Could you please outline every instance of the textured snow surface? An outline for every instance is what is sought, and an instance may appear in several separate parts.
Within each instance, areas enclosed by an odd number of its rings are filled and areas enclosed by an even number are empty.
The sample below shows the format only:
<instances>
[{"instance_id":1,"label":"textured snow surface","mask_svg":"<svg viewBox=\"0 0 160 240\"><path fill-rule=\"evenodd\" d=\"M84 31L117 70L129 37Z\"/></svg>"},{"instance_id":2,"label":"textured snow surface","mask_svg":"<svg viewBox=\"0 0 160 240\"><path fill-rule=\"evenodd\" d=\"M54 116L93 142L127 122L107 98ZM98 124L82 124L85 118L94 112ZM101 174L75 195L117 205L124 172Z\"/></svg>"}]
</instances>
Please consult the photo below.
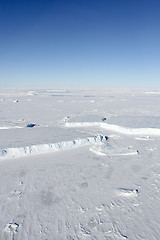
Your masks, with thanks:
<instances>
[{"instance_id":1,"label":"textured snow surface","mask_svg":"<svg viewBox=\"0 0 160 240\"><path fill-rule=\"evenodd\" d=\"M160 219L159 215L160 201L160 92L154 89L134 90L105 90L101 91L57 89L24 89L20 90L8 89L1 89L0 94L0 229L0 240L84 240L122 240L126 239L135 240L159 240L160 232Z\"/></svg>"}]
</instances>

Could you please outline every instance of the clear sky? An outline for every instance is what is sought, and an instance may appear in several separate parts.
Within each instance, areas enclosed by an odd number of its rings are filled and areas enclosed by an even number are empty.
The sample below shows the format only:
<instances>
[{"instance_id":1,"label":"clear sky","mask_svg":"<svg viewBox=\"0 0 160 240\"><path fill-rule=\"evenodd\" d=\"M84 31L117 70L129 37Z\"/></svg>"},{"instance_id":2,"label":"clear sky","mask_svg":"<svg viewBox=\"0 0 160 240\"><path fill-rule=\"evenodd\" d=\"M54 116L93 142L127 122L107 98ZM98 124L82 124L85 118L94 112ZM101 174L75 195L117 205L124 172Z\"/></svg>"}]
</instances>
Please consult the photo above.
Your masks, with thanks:
<instances>
[{"instance_id":1,"label":"clear sky","mask_svg":"<svg viewBox=\"0 0 160 240\"><path fill-rule=\"evenodd\" d=\"M81 88L90 87L94 88L121 87L135 87L160 88L160 0L0 0L0 87L38 87Z\"/></svg>"}]
</instances>

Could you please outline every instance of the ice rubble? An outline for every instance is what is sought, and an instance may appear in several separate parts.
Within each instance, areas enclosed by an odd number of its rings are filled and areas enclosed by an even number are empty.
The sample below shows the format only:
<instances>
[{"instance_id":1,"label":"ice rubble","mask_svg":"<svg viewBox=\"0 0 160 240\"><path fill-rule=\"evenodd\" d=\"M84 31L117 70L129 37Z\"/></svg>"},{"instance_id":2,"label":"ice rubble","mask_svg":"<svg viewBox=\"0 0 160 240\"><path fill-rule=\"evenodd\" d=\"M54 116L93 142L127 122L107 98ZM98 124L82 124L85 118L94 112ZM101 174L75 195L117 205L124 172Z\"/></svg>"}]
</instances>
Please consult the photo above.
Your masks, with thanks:
<instances>
[{"instance_id":1,"label":"ice rubble","mask_svg":"<svg viewBox=\"0 0 160 240\"><path fill-rule=\"evenodd\" d=\"M100 127L109 130L118 132L123 134L134 135L160 135L160 129L156 128L130 128L117 125L105 123L106 122L76 122L72 123L66 122L65 125L67 127L91 127L95 126L96 127Z\"/></svg>"},{"instance_id":2,"label":"ice rubble","mask_svg":"<svg viewBox=\"0 0 160 240\"><path fill-rule=\"evenodd\" d=\"M65 141L54 143L46 144L34 145L17 148L8 148L0 150L0 158L6 158L19 157L34 154L38 153L38 154L42 153L53 152L58 151L71 149L84 146L91 145L95 143L103 142L102 141L104 137L102 135L98 135L98 136L89 137L82 139L76 139L72 141Z\"/></svg>"}]
</instances>

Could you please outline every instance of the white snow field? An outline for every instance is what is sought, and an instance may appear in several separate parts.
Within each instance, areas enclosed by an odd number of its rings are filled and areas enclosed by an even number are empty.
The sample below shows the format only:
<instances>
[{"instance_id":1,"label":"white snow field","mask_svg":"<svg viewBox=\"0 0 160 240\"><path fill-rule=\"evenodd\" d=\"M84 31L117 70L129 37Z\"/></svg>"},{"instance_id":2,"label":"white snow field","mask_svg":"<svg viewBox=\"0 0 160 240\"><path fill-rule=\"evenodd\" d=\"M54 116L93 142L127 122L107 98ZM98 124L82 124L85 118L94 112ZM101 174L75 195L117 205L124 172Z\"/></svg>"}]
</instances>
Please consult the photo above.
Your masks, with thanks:
<instances>
[{"instance_id":1,"label":"white snow field","mask_svg":"<svg viewBox=\"0 0 160 240\"><path fill-rule=\"evenodd\" d=\"M13 89L0 89L0 240L117 240L127 239L132 240L160 240L160 91L154 89L134 90L91 90L23 89L19 90Z\"/></svg>"}]
</instances>

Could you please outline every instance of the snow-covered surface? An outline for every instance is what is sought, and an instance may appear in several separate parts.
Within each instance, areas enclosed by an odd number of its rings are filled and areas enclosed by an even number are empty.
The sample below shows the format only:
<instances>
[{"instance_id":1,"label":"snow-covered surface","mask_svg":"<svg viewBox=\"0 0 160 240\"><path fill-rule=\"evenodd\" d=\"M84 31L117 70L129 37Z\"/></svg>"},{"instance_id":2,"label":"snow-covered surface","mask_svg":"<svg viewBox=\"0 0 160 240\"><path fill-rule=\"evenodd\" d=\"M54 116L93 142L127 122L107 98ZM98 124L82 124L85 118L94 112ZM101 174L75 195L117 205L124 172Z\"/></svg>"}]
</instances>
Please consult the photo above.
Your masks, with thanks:
<instances>
[{"instance_id":1,"label":"snow-covered surface","mask_svg":"<svg viewBox=\"0 0 160 240\"><path fill-rule=\"evenodd\" d=\"M33 240L37 239L46 240L79 240L83 239L92 240L99 240L128 239L133 240L146 239L158 240L160 235L160 220L159 216L160 202L160 100L159 90L103 90L99 91L58 89L24 89L20 90L8 89L1 89L0 94L0 217L0 240Z\"/></svg>"}]
</instances>

